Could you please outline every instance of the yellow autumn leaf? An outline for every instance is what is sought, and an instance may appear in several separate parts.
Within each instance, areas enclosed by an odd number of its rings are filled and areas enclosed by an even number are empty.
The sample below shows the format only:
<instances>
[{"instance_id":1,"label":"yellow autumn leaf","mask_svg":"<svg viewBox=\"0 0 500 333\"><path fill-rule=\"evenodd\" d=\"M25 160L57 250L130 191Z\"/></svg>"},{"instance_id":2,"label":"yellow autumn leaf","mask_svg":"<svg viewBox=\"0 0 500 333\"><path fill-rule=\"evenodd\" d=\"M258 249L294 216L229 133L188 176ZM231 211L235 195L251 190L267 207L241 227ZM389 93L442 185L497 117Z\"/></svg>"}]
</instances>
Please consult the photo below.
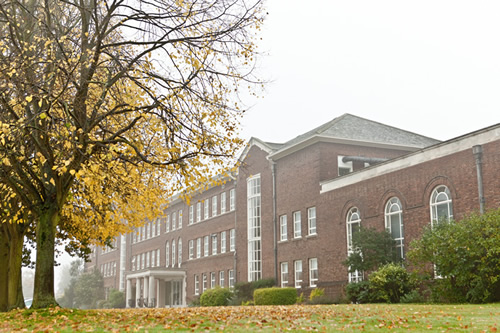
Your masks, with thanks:
<instances>
[{"instance_id":1,"label":"yellow autumn leaf","mask_svg":"<svg viewBox=\"0 0 500 333\"><path fill-rule=\"evenodd\" d=\"M32 100L32 96L30 96L32 95L28 96L25 98L27 102L31 102Z\"/></svg>"}]
</instances>

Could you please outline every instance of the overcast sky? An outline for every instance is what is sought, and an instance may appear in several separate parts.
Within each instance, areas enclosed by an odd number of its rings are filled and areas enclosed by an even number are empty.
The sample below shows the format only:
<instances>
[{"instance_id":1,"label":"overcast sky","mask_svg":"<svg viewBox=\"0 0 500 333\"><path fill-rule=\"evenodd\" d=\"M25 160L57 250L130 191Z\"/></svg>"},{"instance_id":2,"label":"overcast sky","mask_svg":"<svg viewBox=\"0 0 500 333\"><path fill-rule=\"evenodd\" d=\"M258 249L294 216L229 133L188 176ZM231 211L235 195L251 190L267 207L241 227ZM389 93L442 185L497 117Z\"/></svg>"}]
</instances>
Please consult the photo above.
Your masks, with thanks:
<instances>
[{"instance_id":1,"label":"overcast sky","mask_svg":"<svg viewBox=\"0 0 500 333\"><path fill-rule=\"evenodd\" d=\"M500 1L407 1L267 0L268 16L263 29L260 49L269 54L261 60L260 72L273 82L268 84L263 99L252 101L253 105L243 120L243 136L246 140L253 136L269 142L284 142L345 113L349 113L441 140L447 140L500 122Z\"/></svg>"}]
</instances>

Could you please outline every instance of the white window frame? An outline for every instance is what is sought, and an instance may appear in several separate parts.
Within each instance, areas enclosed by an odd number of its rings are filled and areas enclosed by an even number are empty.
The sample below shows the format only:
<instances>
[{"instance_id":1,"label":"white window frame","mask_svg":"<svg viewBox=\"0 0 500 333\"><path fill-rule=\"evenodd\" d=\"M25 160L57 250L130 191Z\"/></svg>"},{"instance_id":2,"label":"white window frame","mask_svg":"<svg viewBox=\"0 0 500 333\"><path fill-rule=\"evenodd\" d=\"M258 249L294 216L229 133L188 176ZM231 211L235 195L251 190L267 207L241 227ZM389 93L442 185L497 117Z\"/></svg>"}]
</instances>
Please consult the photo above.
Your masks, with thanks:
<instances>
[{"instance_id":1,"label":"white window frame","mask_svg":"<svg viewBox=\"0 0 500 333\"><path fill-rule=\"evenodd\" d=\"M262 276L262 253L261 230L261 181L260 174L247 178L247 228L248 258L247 256L248 278L248 282L260 280Z\"/></svg>"},{"instance_id":2,"label":"white window frame","mask_svg":"<svg viewBox=\"0 0 500 333\"><path fill-rule=\"evenodd\" d=\"M208 274L204 273L202 275L202 292L206 291L207 289L207 275Z\"/></svg>"},{"instance_id":3,"label":"white window frame","mask_svg":"<svg viewBox=\"0 0 500 333\"><path fill-rule=\"evenodd\" d=\"M218 239L217 234L213 234L212 233L211 238L212 255L217 255L218 245Z\"/></svg>"},{"instance_id":4,"label":"white window frame","mask_svg":"<svg viewBox=\"0 0 500 333\"><path fill-rule=\"evenodd\" d=\"M302 236L302 230L301 215L301 211L297 211L293 212L293 218L294 234L294 238L301 238Z\"/></svg>"},{"instance_id":5,"label":"white window frame","mask_svg":"<svg viewBox=\"0 0 500 333\"><path fill-rule=\"evenodd\" d=\"M172 268L175 268L176 262L176 243L175 239L172 239L171 244L171 249L172 253L171 254L172 256L171 260L171 264Z\"/></svg>"},{"instance_id":6,"label":"white window frame","mask_svg":"<svg viewBox=\"0 0 500 333\"><path fill-rule=\"evenodd\" d=\"M217 215L217 197L216 195L212 197L212 217L218 216Z\"/></svg>"},{"instance_id":7,"label":"white window frame","mask_svg":"<svg viewBox=\"0 0 500 333\"><path fill-rule=\"evenodd\" d=\"M178 229L182 229L183 223L183 211L181 210L179 210L178 215Z\"/></svg>"},{"instance_id":8,"label":"white window frame","mask_svg":"<svg viewBox=\"0 0 500 333\"><path fill-rule=\"evenodd\" d=\"M210 201L208 197L204 202L204 218L205 220L209 218L209 215Z\"/></svg>"},{"instance_id":9,"label":"white window frame","mask_svg":"<svg viewBox=\"0 0 500 333\"><path fill-rule=\"evenodd\" d=\"M281 215L280 218L280 241L287 241L288 232L287 229L287 215Z\"/></svg>"},{"instance_id":10,"label":"white window frame","mask_svg":"<svg viewBox=\"0 0 500 333\"><path fill-rule=\"evenodd\" d=\"M220 240L221 253L226 253L226 247L227 243L226 238L226 231L223 231L219 234L221 235Z\"/></svg>"},{"instance_id":11,"label":"white window frame","mask_svg":"<svg viewBox=\"0 0 500 333\"><path fill-rule=\"evenodd\" d=\"M201 212L201 202L197 202L196 207L196 222L200 222L202 217Z\"/></svg>"},{"instance_id":12,"label":"white window frame","mask_svg":"<svg viewBox=\"0 0 500 333\"><path fill-rule=\"evenodd\" d=\"M236 236L235 229L230 229L230 252L234 252L235 250Z\"/></svg>"},{"instance_id":13,"label":"white window frame","mask_svg":"<svg viewBox=\"0 0 500 333\"><path fill-rule=\"evenodd\" d=\"M404 259L404 226L402 206L401 201L396 197L391 197L387 202L385 208L385 227L387 231L391 234L396 243L396 248L399 259ZM393 225L397 224L397 226L394 226L398 230L393 230ZM397 234L394 233L399 233L399 237Z\"/></svg>"},{"instance_id":14,"label":"white window frame","mask_svg":"<svg viewBox=\"0 0 500 333\"><path fill-rule=\"evenodd\" d=\"M302 260L298 260L294 261L294 280L295 288L299 288L303 287L301 285L303 281L303 277L302 275L303 271Z\"/></svg>"},{"instance_id":15,"label":"white window frame","mask_svg":"<svg viewBox=\"0 0 500 333\"><path fill-rule=\"evenodd\" d=\"M189 240L188 245L189 250L188 251L188 256L189 260L192 260L194 257L194 240Z\"/></svg>"},{"instance_id":16,"label":"white window frame","mask_svg":"<svg viewBox=\"0 0 500 333\"><path fill-rule=\"evenodd\" d=\"M199 286L199 275L194 275L194 293L195 295L199 295L200 291Z\"/></svg>"},{"instance_id":17,"label":"white window frame","mask_svg":"<svg viewBox=\"0 0 500 333\"><path fill-rule=\"evenodd\" d=\"M220 202L221 208L220 207L221 214L224 214L226 211L226 192L222 192L221 194L221 198Z\"/></svg>"},{"instance_id":18,"label":"white window frame","mask_svg":"<svg viewBox=\"0 0 500 333\"><path fill-rule=\"evenodd\" d=\"M157 252L156 255L156 266L159 267L160 267L160 250L159 248L155 251Z\"/></svg>"},{"instance_id":19,"label":"white window frame","mask_svg":"<svg viewBox=\"0 0 500 333\"><path fill-rule=\"evenodd\" d=\"M197 237L196 244L196 258L201 258L202 248L201 250L202 244L201 246L202 239L200 236L198 239Z\"/></svg>"},{"instance_id":20,"label":"white window frame","mask_svg":"<svg viewBox=\"0 0 500 333\"><path fill-rule=\"evenodd\" d=\"M223 270L219 271L219 285L222 287L224 287L225 283L225 272L226 271Z\"/></svg>"},{"instance_id":21,"label":"white window frame","mask_svg":"<svg viewBox=\"0 0 500 333\"><path fill-rule=\"evenodd\" d=\"M312 207L308 208L308 235L310 236L317 235L317 226L316 211L316 207Z\"/></svg>"},{"instance_id":22,"label":"white window frame","mask_svg":"<svg viewBox=\"0 0 500 333\"><path fill-rule=\"evenodd\" d=\"M318 259L316 258L310 258L309 261L309 286L312 287L317 287L318 280L319 278L318 263Z\"/></svg>"},{"instance_id":23,"label":"white window frame","mask_svg":"<svg viewBox=\"0 0 500 333\"><path fill-rule=\"evenodd\" d=\"M228 275L229 285L227 285L231 288L234 288L235 282L236 282L235 279L234 271L235 270L232 269L228 270Z\"/></svg>"},{"instance_id":24,"label":"white window frame","mask_svg":"<svg viewBox=\"0 0 500 333\"><path fill-rule=\"evenodd\" d=\"M204 257L210 256L209 255L209 236L207 235L208 236L204 236L204 251L203 249Z\"/></svg>"},{"instance_id":25,"label":"white window frame","mask_svg":"<svg viewBox=\"0 0 500 333\"><path fill-rule=\"evenodd\" d=\"M347 237L347 254L348 256L352 254L354 250L353 247L352 242L353 228L360 228L361 224L361 215L357 207L353 207L348 211L346 219ZM357 271L348 273L348 282L359 282L363 280L363 272Z\"/></svg>"},{"instance_id":26,"label":"white window frame","mask_svg":"<svg viewBox=\"0 0 500 333\"><path fill-rule=\"evenodd\" d=\"M189 222L188 220L189 225L192 225L194 222L194 207L195 206L191 205L189 207Z\"/></svg>"},{"instance_id":27,"label":"white window frame","mask_svg":"<svg viewBox=\"0 0 500 333\"><path fill-rule=\"evenodd\" d=\"M172 220L171 227L172 231L176 230L177 226L177 213L175 212L173 213L172 214Z\"/></svg>"},{"instance_id":28,"label":"white window frame","mask_svg":"<svg viewBox=\"0 0 500 333\"><path fill-rule=\"evenodd\" d=\"M157 251L153 250L151 252L151 267L155 267L156 261L156 252Z\"/></svg>"},{"instance_id":29,"label":"white window frame","mask_svg":"<svg viewBox=\"0 0 500 333\"><path fill-rule=\"evenodd\" d=\"M448 187L444 185L439 185L434 188L431 194L430 200L431 222L432 227L435 223L439 223L444 217L444 221L448 222L453 219L453 204L452 200L451 193ZM446 214L445 216L440 216L440 211L442 208L442 206L445 206Z\"/></svg>"},{"instance_id":30,"label":"white window frame","mask_svg":"<svg viewBox=\"0 0 500 333\"><path fill-rule=\"evenodd\" d=\"M215 288L216 284L216 274L215 272L211 272L210 275L211 280L210 284L210 288L212 289Z\"/></svg>"},{"instance_id":31,"label":"white window frame","mask_svg":"<svg viewBox=\"0 0 500 333\"><path fill-rule=\"evenodd\" d=\"M180 238L178 238L177 256L177 262L178 268L181 268L182 260L182 239Z\"/></svg>"},{"instance_id":32,"label":"white window frame","mask_svg":"<svg viewBox=\"0 0 500 333\"><path fill-rule=\"evenodd\" d=\"M230 211L234 211L235 209L235 189L231 189L229 193L230 193Z\"/></svg>"},{"instance_id":33,"label":"white window frame","mask_svg":"<svg viewBox=\"0 0 500 333\"><path fill-rule=\"evenodd\" d=\"M170 232L170 215L167 215L166 218L166 227L165 231L166 233Z\"/></svg>"},{"instance_id":34,"label":"white window frame","mask_svg":"<svg viewBox=\"0 0 500 333\"><path fill-rule=\"evenodd\" d=\"M288 263L289 262L281 262L280 266L281 268L281 286L282 288L287 287L289 278Z\"/></svg>"}]
</instances>

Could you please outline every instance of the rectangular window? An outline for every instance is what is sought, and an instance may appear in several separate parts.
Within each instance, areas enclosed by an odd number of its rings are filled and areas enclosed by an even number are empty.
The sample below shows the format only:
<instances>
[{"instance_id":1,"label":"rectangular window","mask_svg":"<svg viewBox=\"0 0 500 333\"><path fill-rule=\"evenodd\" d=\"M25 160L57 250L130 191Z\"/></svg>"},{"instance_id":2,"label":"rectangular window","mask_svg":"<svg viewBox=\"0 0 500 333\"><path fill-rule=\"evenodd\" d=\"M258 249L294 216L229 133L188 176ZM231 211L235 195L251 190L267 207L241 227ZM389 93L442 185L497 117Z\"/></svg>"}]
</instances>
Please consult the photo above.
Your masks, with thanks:
<instances>
[{"instance_id":1,"label":"rectangular window","mask_svg":"<svg viewBox=\"0 0 500 333\"><path fill-rule=\"evenodd\" d=\"M189 208L189 223L188 221L189 225L190 225L194 223L194 207L192 204Z\"/></svg>"},{"instance_id":2,"label":"rectangular window","mask_svg":"<svg viewBox=\"0 0 500 333\"><path fill-rule=\"evenodd\" d=\"M199 277L200 276L196 275L194 277L194 293L195 295L199 295Z\"/></svg>"},{"instance_id":3,"label":"rectangular window","mask_svg":"<svg viewBox=\"0 0 500 333\"><path fill-rule=\"evenodd\" d=\"M131 270L134 271L135 271L136 267L136 256L133 256L131 260Z\"/></svg>"},{"instance_id":4,"label":"rectangular window","mask_svg":"<svg viewBox=\"0 0 500 333\"><path fill-rule=\"evenodd\" d=\"M193 240L189 240L188 244L189 246L189 259L193 259L194 257L194 242Z\"/></svg>"},{"instance_id":5,"label":"rectangular window","mask_svg":"<svg viewBox=\"0 0 500 333\"><path fill-rule=\"evenodd\" d=\"M299 211L297 211L293 213L294 227L294 238L299 238L302 236L301 219L301 212Z\"/></svg>"},{"instance_id":6,"label":"rectangular window","mask_svg":"<svg viewBox=\"0 0 500 333\"><path fill-rule=\"evenodd\" d=\"M202 291L203 293L206 289L207 291L207 277L206 273L203 273L202 276Z\"/></svg>"},{"instance_id":7,"label":"rectangular window","mask_svg":"<svg viewBox=\"0 0 500 333\"><path fill-rule=\"evenodd\" d=\"M181 229L182 227L183 222L182 221L183 215L183 211L181 210L179 210L178 217L178 229Z\"/></svg>"},{"instance_id":8,"label":"rectangular window","mask_svg":"<svg viewBox=\"0 0 500 333\"><path fill-rule=\"evenodd\" d=\"M200 258L201 256L201 238L197 238L197 243L196 254L196 258Z\"/></svg>"},{"instance_id":9,"label":"rectangular window","mask_svg":"<svg viewBox=\"0 0 500 333\"><path fill-rule=\"evenodd\" d=\"M136 243L137 241L137 233L138 232L134 231L132 233L132 243Z\"/></svg>"},{"instance_id":10,"label":"rectangular window","mask_svg":"<svg viewBox=\"0 0 500 333\"><path fill-rule=\"evenodd\" d=\"M146 268L149 268L150 266L150 252L147 252L146 255Z\"/></svg>"},{"instance_id":11,"label":"rectangular window","mask_svg":"<svg viewBox=\"0 0 500 333\"><path fill-rule=\"evenodd\" d=\"M226 286L225 285L225 271L221 270L223 271L219 271L219 285L222 287Z\"/></svg>"},{"instance_id":12,"label":"rectangular window","mask_svg":"<svg viewBox=\"0 0 500 333\"><path fill-rule=\"evenodd\" d=\"M141 269L144 269L145 267L145 253L142 253L141 256L142 257L141 260Z\"/></svg>"},{"instance_id":13,"label":"rectangular window","mask_svg":"<svg viewBox=\"0 0 500 333\"><path fill-rule=\"evenodd\" d=\"M287 217L286 215L282 215L281 217L280 215L280 241L286 241L287 239Z\"/></svg>"},{"instance_id":14,"label":"rectangular window","mask_svg":"<svg viewBox=\"0 0 500 333\"><path fill-rule=\"evenodd\" d=\"M230 251L233 252L235 251L235 229L231 229L230 232Z\"/></svg>"},{"instance_id":15,"label":"rectangular window","mask_svg":"<svg viewBox=\"0 0 500 333\"><path fill-rule=\"evenodd\" d=\"M281 265L281 286L282 288L287 287L288 283L288 262L282 262Z\"/></svg>"},{"instance_id":16,"label":"rectangular window","mask_svg":"<svg viewBox=\"0 0 500 333\"><path fill-rule=\"evenodd\" d=\"M295 278L295 288L301 288L302 280L302 261L300 260L298 260L294 262Z\"/></svg>"},{"instance_id":17,"label":"rectangular window","mask_svg":"<svg viewBox=\"0 0 500 333\"><path fill-rule=\"evenodd\" d=\"M170 216L169 214L166 218L166 231L164 232L168 233L170 230Z\"/></svg>"},{"instance_id":18,"label":"rectangular window","mask_svg":"<svg viewBox=\"0 0 500 333\"><path fill-rule=\"evenodd\" d=\"M232 288L234 287L235 283L234 269L233 271L232 269L228 271L229 283L229 287Z\"/></svg>"},{"instance_id":19,"label":"rectangular window","mask_svg":"<svg viewBox=\"0 0 500 333\"><path fill-rule=\"evenodd\" d=\"M212 240L212 255L217 255L217 251L218 243L217 234L214 234L211 236Z\"/></svg>"},{"instance_id":20,"label":"rectangular window","mask_svg":"<svg viewBox=\"0 0 500 333\"><path fill-rule=\"evenodd\" d=\"M316 207L312 207L308 209L308 235L316 235Z\"/></svg>"},{"instance_id":21,"label":"rectangular window","mask_svg":"<svg viewBox=\"0 0 500 333\"><path fill-rule=\"evenodd\" d=\"M171 260L172 268L175 268L176 262L176 244L175 240L172 240L172 258Z\"/></svg>"},{"instance_id":22,"label":"rectangular window","mask_svg":"<svg viewBox=\"0 0 500 333\"><path fill-rule=\"evenodd\" d=\"M141 256L140 254L136 256L137 260L137 264L136 269L139 270L141 269Z\"/></svg>"},{"instance_id":23,"label":"rectangular window","mask_svg":"<svg viewBox=\"0 0 500 333\"><path fill-rule=\"evenodd\" d=\"M234 211L235 209L235 189L231 189L230 192L230 211Z\"/></svg>"},{"instance_id":24,"label":"rectangular window","mask_svg":"<svg viewBox=\"0 0 500 333\"><path fill-rule=\"evenodd\" d=\"M172 231L176 230L177 224L177 213L175 212L173 213L172 214L172 222L171 227Z\"/></svg>"},{"instance_id":25,"label":"rectangular window","mask_svg":"<svg viewBox=\"0 0 500 333\"><path fill-rule=\"evenodd\" d=\"M221 209L221 214L222 214L226 212L226 192L222 192L224 193L221 193L221 200L220 204L221 206L220 211Z\"/></svg>"},{"instance_id":26,"label":"rectangular window","mask_svg":"<svg viewBox=\"0 0 500 333\"><path fill-rule=\"evenodd\" d=\"M157 221L157 236L160 236L161 232L161 226L162 222L161 218L158 218Z\"/></svg>"},{"instance_id":27,"label":"rectangular window","mask_svg":"<svg viewBox=\"0 0 500 333\"><path fill-rule=\"evenodd\" d=\"M209 254L209 236L205 236L204 239L204 255L206 258Z\"/></svg>"},{"instance_id":28,"label":"rectangular window","mask_svg":"<svg viewBox=\"0 0 500 333\"><path fill-rule=\"evenodd\" d=\"M215 288L216 284L216 274L215 272L211 272L210 275L211 280L210 287L211 289Z\"/></svg>"},{"instance_id":29,"label":"rectangular window","mask_svg":"<svg viewBox=\"0 0 500 333\"><path fill-rule=\"evenodd\" d=\"M156 252L154 249L151 253L151 267L155 267L156 261Z\"/></svg>"},{"instance_id":30,"label":"rectangular window","mask_svg":"<svg viewBox=\"0 0 500 333\"><path fill-rule=\"evenodd\" d=\"M221 253L225 253L226 251L226 231L222 231L221 234Z\"/></svg>"},{"instance_id":31,"label":"rectangular window","mask_svg":"<svg viewBox=\"0 0 500 333\"><path fill-rule=\"evenodd\" d=\"M152 238L151 237L151 224L149 221L146 227L146 239Z\"/></svg>"},{"instance_id":32,"label":"rectangular window","mask_svg":"<svg viewBox=\"0 0 500 333\"><path fill-rule=\"evenodd\" d=\"M201 202L197 202L196 207L196 221L199 222L201 221Z\"/></svg>"},{"instance_id":33,"label":"rectangular window","mask_svg":"<svg viewBox=\"0 0 500 333\"><path fill-rule=\"evenodd\" d=\"M247 210L248 250L248 281L256 281L261 279L262 270L261 245L261 183L260 174L247 179Z\"/></svg>"},{"instance_id":34,"label":"rectangular window","mask_svg":"<svg viewBox=\"0 0 500 333\"><path fill-rule=\"evenodd\" d=\"M217 215L217 196L213 196L212 199L212 217Z\"/></svg>"},{"instance_id":35,"label":"rectangular window","mask_svg":"<svg viewBox=\"0 0 500 333\"><path fill-rule=\"evenodd\" d=\"M165 260L166 267L169 267L170 255L170 246L168 241L167 240L165 248L166 254L166 262Z\"/></svg>"},{"instance_id":36,"label":"rectangular window","mask_svg":"<svg viewBox=\"0 0 500 333\"><path fill-rule=\"evenodd\" d=\"M159 267L160 265L160 249L157 249L156 252L157 252L156 257L156 266Z\"/></svg>"},{"instance_id":37,"label":"rectangular window","mask_svg":"<svg viewBox=\"0 0 500 333\"><path fill-rule=\"evenodd\" d=\"M318 277L318 263L317 258L313 258L309 259L309 277L310 287L317 287Z\"/></svg>"},{"instance_id":38,"label":"rectangular window","mask_svg":"<svg viewBox=\"0 0 500 333\"><path fill-rule=\"evenodd\" d=\"M204 202L204 219L208 219L209 217L209 210L210 200L208 199L207 198Z\"/></svg>"}]
</instances>

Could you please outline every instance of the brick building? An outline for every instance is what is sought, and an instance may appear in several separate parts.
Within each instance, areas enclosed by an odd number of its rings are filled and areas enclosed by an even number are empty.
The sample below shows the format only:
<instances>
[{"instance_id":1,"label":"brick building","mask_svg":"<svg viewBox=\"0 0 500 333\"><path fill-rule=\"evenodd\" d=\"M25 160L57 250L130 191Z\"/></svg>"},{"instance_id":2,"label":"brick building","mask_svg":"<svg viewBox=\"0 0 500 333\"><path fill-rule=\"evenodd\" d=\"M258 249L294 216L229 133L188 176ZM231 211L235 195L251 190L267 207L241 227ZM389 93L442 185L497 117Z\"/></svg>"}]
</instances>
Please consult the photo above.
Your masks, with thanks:
<instances>
[{"instance_id":1,"label":"brick building","mask_svg":"<svg viewBox=\"0 0 500 333\"><path fill-rule=\"evenodd\" d=\"M346 114L283 144L268 143L252 137L241 157L242 164L235 175L226 179L224 185L216 186L193 196L189 204L174 198L165 211L165 216L149 222L135 233L117 237L114 248L96 249L86 268L98 267L104 274L106 287L124 290L127 296L127 306L185 306L204 291L217 285L232 286L237 281L252 281L264 278L275 278L279 286L294 286L306 295L316 287L323 287L331 297L339 297L346 282L362 279L362 273L349 274L342 264L349 252L350 236L359 224L380 229L387 228L397 241L400 255L404 257L410 242L420 235L424 226L439 218L460 218L470 212L500 207L500 124L443 142L351 115Z\"/></svg>"}]
</instances>

